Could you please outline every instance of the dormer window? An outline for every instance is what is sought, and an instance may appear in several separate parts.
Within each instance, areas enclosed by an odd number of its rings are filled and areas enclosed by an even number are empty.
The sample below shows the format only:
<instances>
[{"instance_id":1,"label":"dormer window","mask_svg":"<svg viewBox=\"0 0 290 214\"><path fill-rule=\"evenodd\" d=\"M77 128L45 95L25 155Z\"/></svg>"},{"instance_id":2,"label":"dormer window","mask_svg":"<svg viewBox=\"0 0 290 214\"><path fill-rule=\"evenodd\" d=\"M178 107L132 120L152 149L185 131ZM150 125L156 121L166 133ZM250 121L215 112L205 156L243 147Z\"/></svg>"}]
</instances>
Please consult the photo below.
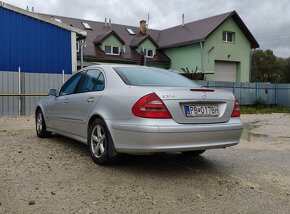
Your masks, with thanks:
<instances>
[{"instance_id":1,"label":"dormer window","mask_svg":"<svg viewBox=\"0 0 290 214\"><path fill-rule=\"evenodd\" d=\"M154 56L154 51L151 49L144 49L144 51L146 55L147 58L153 58Z\"/></svg>"},{"instance_id":2,"label":"dormer window","mask_svg":"<svg viewBox=\"0 0 290 214\"><path fill-rule=\"evenodd\" d=\"M120 53L120 47L112 46L105 45L105 50L104 50L107 55L119 55Z\"/></svg>"},{"instance_id":3,"label":"dormer window","mask_svg":"<svg viewBox=\"0 0 290 214\"><path fill-rule=\"evenodd\" d=\"M234 43L235 41L235 33L233 32L223 31L223 42Z\"/></svg>"}]
</instances>

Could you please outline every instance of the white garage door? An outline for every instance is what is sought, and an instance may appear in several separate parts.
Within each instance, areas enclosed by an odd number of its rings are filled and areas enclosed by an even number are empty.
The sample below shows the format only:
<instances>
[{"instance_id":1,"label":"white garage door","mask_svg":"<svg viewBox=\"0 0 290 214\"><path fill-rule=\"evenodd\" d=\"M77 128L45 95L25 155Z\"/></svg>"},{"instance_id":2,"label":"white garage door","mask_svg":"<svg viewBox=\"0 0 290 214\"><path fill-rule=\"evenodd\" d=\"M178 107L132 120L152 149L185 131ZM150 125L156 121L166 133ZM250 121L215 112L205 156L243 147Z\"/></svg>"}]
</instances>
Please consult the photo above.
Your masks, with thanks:
<instances>
[{"instance_id":1,"label":"white garage door","mask_svg":"<svg viewBox=\"0 0 290 214\"><path fill-rule=\"evenodd\" d=\"M236 62L228 62L216 61L215 64L215 70L214 77L214 81L221 81L236 82L236 78L237 74L236 69Z\"/></svg>"}]
</instances>

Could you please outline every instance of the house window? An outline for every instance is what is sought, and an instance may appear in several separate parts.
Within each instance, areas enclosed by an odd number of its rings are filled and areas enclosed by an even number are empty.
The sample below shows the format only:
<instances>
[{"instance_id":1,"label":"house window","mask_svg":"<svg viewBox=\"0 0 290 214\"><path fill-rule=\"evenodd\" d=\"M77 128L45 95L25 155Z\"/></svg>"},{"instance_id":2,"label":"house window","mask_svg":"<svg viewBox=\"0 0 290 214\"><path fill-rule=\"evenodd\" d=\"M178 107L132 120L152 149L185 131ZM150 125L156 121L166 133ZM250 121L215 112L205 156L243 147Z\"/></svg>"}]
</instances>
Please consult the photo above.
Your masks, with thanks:
<instances>
[{"instance_id":1,"label":"house window","mask_svg":"<svg viewBox=\"0 0 290 214\"><path fill-rule=\"evenodd\" d=\"M106 45L105 48L105 53L109 55L119 55L120 53L119 47L114 46L110 46Z\"/></svg>"},{"instance_id":2,"label":"house window","mask_svg":"<svg viewBox=\"0 0 290 214\"><path fill-rule=\"evenodd\" d=\"M119 54L119 47L112 47L112 53L115 54Z\"/></svg>"},{"instance_id":3,"label":"house window","mask_svg":"<svg viewBox=\"0 0 290 214\"><path fill-rule=\"evenodd\" d=\"M111 54L111 46L105 46L105 53L107 54Z\"/></svg>"},{"instance_id":4,"label":"house window","mask_svg":"<svg viewBox=\"0 0 290 214\"><path fill-rule=\"evenodd\" d=\"M154 51L151 49L144 49L144 51L146 55L147 58L153 58L154 56Z\"/></svg>"},{"instance_id":5,"label":"house window","mask_svg":"<svg viewBox=\"0 0 290 214\"><path fill-rule=\"evenodd\" d=\"M225 42L234 43L235 41L235 33L233 32L224 31L223 34L223 42Z\"/></svg>"},{"instance_id":6,"label":"house window","mask_svg":"<svg viewBox=\"0 0 290 214\"><path fill-rule=\"evenodd\" d=\"M86 30L87 29L91 29L90 25L88 23L84 22L82 22L82 23Z\"/></svg>"},{"instance_id":7,"label":"house window","mask_svg":"<svg viewBox=\"0 0 290 214\"><path fill-rule=\"evenodd\" d=\"M61 23L62 22L61 19L57 18L53 18L54 20Z\"/></svg>"},{"instance_id":8,"label":"house window","mask_svg":"<svg viewBox=\"0 0 290 214\"><path fill-rule=\"evenodd\" d=\"M130 35L135 35L134 31L132 29L128 28L126 28L126 29Z\"/></svg>"}]
</instances>

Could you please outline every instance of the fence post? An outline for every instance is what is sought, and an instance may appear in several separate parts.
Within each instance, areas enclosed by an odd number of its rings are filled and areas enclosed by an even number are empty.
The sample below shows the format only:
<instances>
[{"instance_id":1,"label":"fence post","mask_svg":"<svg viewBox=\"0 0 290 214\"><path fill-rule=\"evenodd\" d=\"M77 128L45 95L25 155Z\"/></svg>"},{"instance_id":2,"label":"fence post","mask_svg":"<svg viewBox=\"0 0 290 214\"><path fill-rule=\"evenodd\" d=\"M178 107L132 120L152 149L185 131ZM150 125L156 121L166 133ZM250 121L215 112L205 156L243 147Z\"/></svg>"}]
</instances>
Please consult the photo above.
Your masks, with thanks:
<instances>
[{"instance_id":1,"label":"fence post","mask_svg":"<svg viewBox=\"0 0 290 214\"><path fill-rule=\"evenodd\" d=\"M64 85L64 81L65 77L64 74L64 70L62 70L62 82Z\"/></svg>"},{"instance_id":2,"label":"fence post","mask_svg":"<svg viewBox=\"0 0 290 214\"><path fill-rule=\"evenodd\" d=\"M233 83L233 93L235 96L235 90L236 88L235 83Z\"/></svg>"},{"instance_id":3,"label":"fence post","mask_svg":"<svg viewBox=\"0 0 290 214\"><path fill-rule=\"evenodd\" d=\"M259 97L259 94L258 89L259 91L258 83L256 83L256 101Z\"/></svg>"},{"instance_id":4,"label":"fence post","mask_svg":"<svg viewBox=\"0 0 290 214\"><path fill-rule=\"evenodd\" d=\"M275 84L275 105L278 105L278 86L279 85Z\"/></svg>"},{"instance_id":5,"label":"fence post","mask_svg":"<svg viewBox=\"0 0 290 214\"><path fill-rule=\"evenodd\" d=\"M21 113L21 69L22 68L18 67L18 92L19 96L18 101L18 114L20 117Z\"/></svg>"}]
</instances>

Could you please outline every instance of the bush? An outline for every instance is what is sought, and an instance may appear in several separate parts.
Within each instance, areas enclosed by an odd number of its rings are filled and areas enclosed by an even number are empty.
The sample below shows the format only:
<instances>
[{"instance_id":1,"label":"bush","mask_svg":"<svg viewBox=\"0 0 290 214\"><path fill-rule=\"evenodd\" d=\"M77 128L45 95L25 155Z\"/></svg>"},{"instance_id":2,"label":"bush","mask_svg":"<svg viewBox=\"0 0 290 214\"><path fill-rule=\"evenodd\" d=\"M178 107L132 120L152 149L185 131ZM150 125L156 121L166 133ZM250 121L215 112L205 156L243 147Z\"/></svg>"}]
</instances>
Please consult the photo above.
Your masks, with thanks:
<instances>
[{"instance_id":1,"label":"bush","mask_svg":"<svg viewBox=\"0 0 290 214\"><path fill-rule=\"evenodd\" d=\"M267 107L267 105L266 101L260 98L258 99L254 102L254 106L257 108L263 108Z\"/></svg>"},{"instance_id":2,"label":"bush","mask_svg":"<svg viewBox=\"0 0 290 214\"><path fill-rule=\"evenodd\" d=\"M185 72L183 73L182 74L182 75L190 79L195 80L204 80L204 73L202 72L198 72L198 67L195 68L195 70L191 70L191 72L188 67L184 68L181 68L181 71Z\"/></svg>"}]
</instances>

